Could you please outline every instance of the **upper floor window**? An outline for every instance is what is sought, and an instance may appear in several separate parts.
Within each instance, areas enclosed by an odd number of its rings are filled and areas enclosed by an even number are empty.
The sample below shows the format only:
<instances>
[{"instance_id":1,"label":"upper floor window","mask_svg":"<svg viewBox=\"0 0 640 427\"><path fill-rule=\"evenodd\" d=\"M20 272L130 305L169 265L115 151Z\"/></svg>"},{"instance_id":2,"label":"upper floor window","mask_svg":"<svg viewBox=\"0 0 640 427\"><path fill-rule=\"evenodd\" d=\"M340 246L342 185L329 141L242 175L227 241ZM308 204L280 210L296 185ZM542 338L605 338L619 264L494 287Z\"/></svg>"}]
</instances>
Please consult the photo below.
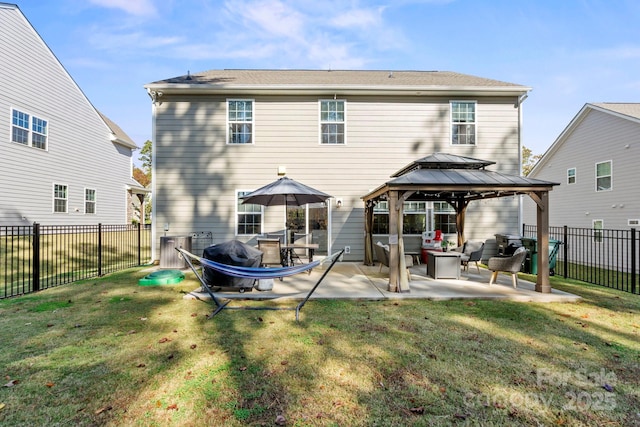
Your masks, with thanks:
<instances>
[{"instance_id":1,"label":"upper floor window","mask_svg":"<svg viewBox=\"0 0 640 427\"><path fill-rule=\"evenodd\" d=\"M345 107L346 102L343 100L320 100L320 116L321 144L345 144Z\"/></svg>"},{"instance_id":2,"label":"upper floor window","mask_svg":"<svg viewBox=\"0 0 640 427\"><path fill-rule=\"evenodd\" d=\"M230 144L253 144L253 120L254 122L253 112L254 100L230 99L227 104L228 112L228 125L227 142Z\"/></svg>"},{"instance_id":3,"label":"upper floor window","mask_svg":"<svg viewBox=\"0 0 640 427\"><path fill-rule=\"evenodd\" d=\"M576 181L576 168L571 168L567 170L567 184L574 184Z\"/></svg>"},{"instance_id":4,"label":"upper floor window","mask_svg":"<svg viewBox=\"0 0 640 427\"><path fill-rule=\"evenodd\" d=\"M605 161L607 162L596 163L596 191L607 191L612 189L612 161Z\"/></svg>"},{"instance_id":5,"label":"upper floor window","mask_svg":"<svg viewBox=\"0 0 640 427\"><path fill-rule=\"evenodd\" d=\"M262 234L262 220L263 208L261 205L253 204L243 204L241 197L251 192L249 191L237 191L236 197L237 205L237 218L236 235L249 235Z\"/></svg>"},{"instance_id":6,"label":"upper floor window","mask_svg":"<svg viewBox=\"0 0 640 427\"><path fill-rule=\"evenodd\" d=\"M455 145L476 145L476 101L451 101L451 143Z\"/></svg>"},{"instance_id":7,"label":"upper floor window","mask_svg":"<svg viewBox=\"0 0 640 427\"><path fill-rule=\"evenodd\" d=\"M47 149L48 122L45 120L28 114L18 110L12 109L12 120L11 141L28 146L45 150Z\"/></svg>"},{"instance_id":8,"label":"upper floor window","mask_svg":"<svg viewBox=\"0 0 640 427\"><path fill-rule=\"evenodd\" d=\"M96 212L96 190L94 189L85 189L85 213L88 214L95 214Z\"/></svg>"},{"instance_id":9,"label":"upper floor window","mask_svg":"<svg viewBox=\"0 0 640 427\"><path fill-rule=\"evenodd\" d=\"M53 211L56 213L67 213L67 202L68 198L67 191L67 185L54 184L53 195Z\"/></svg>"}]
</instances>

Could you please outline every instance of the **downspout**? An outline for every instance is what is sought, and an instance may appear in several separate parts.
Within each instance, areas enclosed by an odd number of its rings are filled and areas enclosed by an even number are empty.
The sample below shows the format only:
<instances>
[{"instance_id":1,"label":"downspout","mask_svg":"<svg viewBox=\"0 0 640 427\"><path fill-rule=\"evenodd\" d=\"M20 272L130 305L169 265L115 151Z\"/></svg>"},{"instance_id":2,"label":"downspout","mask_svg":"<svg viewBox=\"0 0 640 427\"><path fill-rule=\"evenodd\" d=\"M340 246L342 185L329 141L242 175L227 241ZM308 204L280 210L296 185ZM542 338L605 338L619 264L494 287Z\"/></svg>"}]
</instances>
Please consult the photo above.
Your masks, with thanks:
<instances>
[{"instance_id":1,"label":"downspout","mask_svg":"<svg viewBox=\"0 0 640 427\"><path fill-rule=\"evenodd\" d=\"M151 134L152 150L152 162L151 166L152 180L151 184L152 192L152 204L151 243L151 261L154 262L160 258L156 254L157 228L156 225L157 220L156 209L157 194L156 183L156 162L154 161L156 152L157 137L156 132L156 126L157 104L160 103L159 98L163 95L162 92L154 91L147 89L148 94L152 100L152 130Z\"/></svg>"},{"instance_id":2,"label":"downspout","mask_svg":"<svg viewBox=\"0 0 640 427\"><path fill-rule=\"evenodd\" d=\"M522 127L523 117L522 104L529 94L525 93L518 97L515 106L518 110L518 154L519 174L522 175ZM519 195L518 206L518 229L522 230L523 214L523 195Z\"/></svg>"}]
</instances>

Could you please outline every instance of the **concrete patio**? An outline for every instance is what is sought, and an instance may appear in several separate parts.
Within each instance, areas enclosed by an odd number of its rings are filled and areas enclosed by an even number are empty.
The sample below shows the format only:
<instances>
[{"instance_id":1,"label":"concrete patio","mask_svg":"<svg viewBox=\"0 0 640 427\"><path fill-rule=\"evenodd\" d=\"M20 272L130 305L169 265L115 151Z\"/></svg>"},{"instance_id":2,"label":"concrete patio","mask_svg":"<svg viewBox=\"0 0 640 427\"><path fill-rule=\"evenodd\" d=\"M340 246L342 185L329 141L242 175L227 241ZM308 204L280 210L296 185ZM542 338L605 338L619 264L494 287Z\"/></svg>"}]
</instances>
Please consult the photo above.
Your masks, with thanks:
<instances>
[{"instance_id":1,"label":"concrete patio","mask_svg":"<svg viewBox=\"0 0 640 427\"><path fill-rule=\"evenodd\" d=\"M528 302L574 302L580 300L579 296L553 289L551 293L545 294L534 291L535 283L519 279L518 288L513 288L510 275L499 273L497 283L489 285L490 272L481 267L479 274L474 265L470 266L468 271L462 271L459 279L433 279L426 275L426 264L413 266L410 270L413 279L409 282L410 292L406 293L388 292L388 269L383 267L381 273L379 265L369 266L352 262L337 262L313 294L312 299L394 300L399 299L418 299L441 300L468 299L489 299ZM325 270L322 266L313 270L310 274L304 273L287 277L282 281L275 279L272 291L259 291L255 289L250 292L240 293L234 290L226 290L215 293L222 298L235 299L303 299ZM211 299L208 294L197 289L185 295L185 299Z\"/></svg>"}]
</instances>

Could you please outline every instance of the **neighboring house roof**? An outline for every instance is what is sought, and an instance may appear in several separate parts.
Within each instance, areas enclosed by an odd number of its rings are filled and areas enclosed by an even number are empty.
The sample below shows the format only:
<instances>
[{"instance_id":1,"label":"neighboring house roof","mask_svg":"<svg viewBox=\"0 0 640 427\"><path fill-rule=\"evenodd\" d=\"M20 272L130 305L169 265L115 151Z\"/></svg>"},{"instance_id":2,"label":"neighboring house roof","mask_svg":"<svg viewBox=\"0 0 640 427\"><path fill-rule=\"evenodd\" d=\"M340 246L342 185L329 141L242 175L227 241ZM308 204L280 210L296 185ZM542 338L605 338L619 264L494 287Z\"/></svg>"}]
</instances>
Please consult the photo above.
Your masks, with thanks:
<instances>
[{"instance_id":1,"label":"neighboring house roof","mask_svg":"<svg viewBox=\"0 0 640 427\"><path fill-rule=\"evenodd\" d=\"M127 184L127 189L132 191L132 193L137 194L146 194L151 193L151 189L149 189L145 187L136 180L134 178L130 178L129 182Z\"/></svg>"},{"instance_id":2,"label":"neighboring house roof","mask_svg":"<svg viewBox=\"0 0 640 427\"><path fill-rule=\"evenodd\" d=\"M640 103L586 103L547 150L532 169L528 176L534 176L549 160L555 152L559 149L569 136L584 119L590 111L598 111L640 124Z\"/></svg>"},{"instance_id":3,"label":"neighboring house roof","mask_svg":"<svg viewBox=\"0 0 640 427\"><path fill-rule=\"evenodd\" d=\"M139 148L133 140L114 122L102 113L103 112L98 111L98 113L101 117L105 123L110 129L112 133L112 141L119 144L132 149L136 149Z\"/></svg>"},{"instance_id":4,"label":"neighboring house roof","mask_svg":"<svg viewBox=\"0 0 640 427\"><path fill-rule=\"evenodd\" d=\"M516 84L447 71L405 71L343 70L226 70L213 70L161 80L145 85L149 91L161 90L173 93L192 92L276 93L280 92L295 93L332 93L340 89L339 94L398 93L418 95L447 94L458 93L467 95L476 93L481 94L523 95L532 88Z\"/></svg>"}]
</instances>

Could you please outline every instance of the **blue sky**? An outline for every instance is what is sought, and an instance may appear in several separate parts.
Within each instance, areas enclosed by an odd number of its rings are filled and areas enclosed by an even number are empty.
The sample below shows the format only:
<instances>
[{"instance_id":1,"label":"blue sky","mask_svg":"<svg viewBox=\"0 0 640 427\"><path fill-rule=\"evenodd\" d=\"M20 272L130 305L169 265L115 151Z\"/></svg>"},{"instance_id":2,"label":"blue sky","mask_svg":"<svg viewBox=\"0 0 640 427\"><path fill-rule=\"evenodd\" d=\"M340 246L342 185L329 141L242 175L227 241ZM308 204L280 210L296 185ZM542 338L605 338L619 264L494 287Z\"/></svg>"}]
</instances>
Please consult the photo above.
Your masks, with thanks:
<instances>
[{"instance_id":1,"label":"blue sky","mask_svg":"<svg viewBox=\"0 0 640 427\"><path fill-rule=\"evenodd\" d=\"M94 105L122 127L140 146L151 137L151 103L143 84L192 72L228 68L424 70L452 71L520 84L534 88L524 104L523 145L542 155L586 102L640 102L640 2L632 0L227 0L26 0L15 2Z\"/></svg>"}]
</instances>

